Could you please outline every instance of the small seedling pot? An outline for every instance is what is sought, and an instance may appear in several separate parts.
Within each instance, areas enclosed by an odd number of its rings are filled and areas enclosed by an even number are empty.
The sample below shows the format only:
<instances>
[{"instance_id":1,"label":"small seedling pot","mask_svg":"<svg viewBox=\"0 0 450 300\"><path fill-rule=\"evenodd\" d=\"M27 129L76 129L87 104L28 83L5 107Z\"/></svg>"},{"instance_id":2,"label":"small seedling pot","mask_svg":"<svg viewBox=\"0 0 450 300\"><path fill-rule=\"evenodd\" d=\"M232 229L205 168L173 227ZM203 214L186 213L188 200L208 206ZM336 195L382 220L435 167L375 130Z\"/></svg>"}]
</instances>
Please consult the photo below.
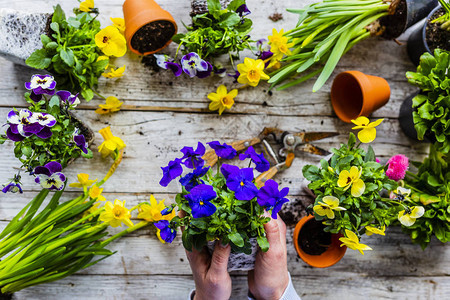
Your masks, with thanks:
<instances>
[{"instance_id":1,"label":"small seedling pot","mask_svg":"<svg viewBox=\"0 0 450 300\"><path fill-rule=\"evenodd\" d=\"M367 75L359 71L346 71L337 75L333 82L331 90L331 102L336 115L343 121L348 123L360 116L369 116L371 113L385 105L388 101L390 97L390 88L388 82L383 78L375 76Z\"/></svg>"},{"instance_id":2,"label":"small seedling pot","mask_svg":"<svg viewBox=\"0 0 450 300\"><path fill-rule=\"evenodd\" d=\"M404 134L408 137L414 140L422 142L435 142L435 138L430 134L425 134L424 139L420 141L417 136L417 132L414 125L413 114L414 109L412 106L412 99L420 93L415 93L407 97L403 102L400 108L399 116L399 120L400 126Z\"/></svg>"},{"instance_id":3,"label":"small seedling pot","mask_svg":"<svg viewBox=\"0 0 450 300\"><path fill-rule=\"evenodd\" d=\"M305 225L311 222L319 222L315 220L313 215L309 215L302 218L297 224L295 228L294 233L293 242L296 250L301 259L312 267L323 268L329 267L335 264L342 259L348 247L344 246L341 247L342 242L338 239L343 236L340 234L331 234L331 243L325 252L318 255L312 255L305 252L302 248L299 241L299 237L301 232Z\"/></svg>"},{"instance_id":4,"label":"small seedling pot","mask_svg":"<svg viewBox=\"0 0 450 300\"><path fill-rule=\"evenodd\" d=\"M252 245L251 250L252 250L251 254L239 253L232 251L230 255L227 267L227 272L236 271L249 271L254 269L258 249L257 238L250 238L249 242ZM207 244L208 251L212 256L216 243L219 243L219 241L209 241Z\"/></svg>"},{"instance_id":5,"label":"small seedling pot","mask_svg":"<svg viewBox=\"0 0 450 300\"><path fill-rule=\"evenodd\" d=\"M126 0L123 5L123 10L126 29L125 30L125 36L128 47L131 51L139 55L147 55L158 52L171 43L171 38L177 31L177 26L175 21L171 14L162 8L153 0ZM154 37L158 35L162 35L159 39ZM164 28L167 31L162 34L161 33ZM140 44L138 47L135 45Z\"/></svg>"}]
</instances>

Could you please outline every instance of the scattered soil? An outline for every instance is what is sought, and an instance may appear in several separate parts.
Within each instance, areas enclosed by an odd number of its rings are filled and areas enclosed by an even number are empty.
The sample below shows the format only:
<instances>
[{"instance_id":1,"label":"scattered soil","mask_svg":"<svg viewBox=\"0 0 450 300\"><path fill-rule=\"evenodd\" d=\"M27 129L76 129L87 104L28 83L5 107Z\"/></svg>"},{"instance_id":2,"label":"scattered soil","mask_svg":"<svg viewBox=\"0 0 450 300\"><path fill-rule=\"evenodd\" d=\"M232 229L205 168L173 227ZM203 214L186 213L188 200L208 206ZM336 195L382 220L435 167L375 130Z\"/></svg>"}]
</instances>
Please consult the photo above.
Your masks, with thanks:
<instances>
[{"instance_id":1,"label":"scattered soil","mask_svg":"<svg viewBox=\"0 0 450 300\"><path fill-rule=\"evenodd\" d=\"M152 71L158 72L160 71L160 67L158 66L156 62L156 58L152 55L147 55L149 56L144 56L141 61L142 64L144 64L144 66Z\"/></svg>"},{"instance_id":2,"label":"scattered soil","mask_svg":"<svg viewBox=\"0 0 450 300\"><path fill-rule=\"evenodd\" d=\"M440 28L440 24L432 23L432 20L436 19L444 14L444 10L441 8L435 12L427 22L426 33L426 37L427 43L432 53L437 48L448 50L450 51L450 32L446 30Z\"/></svg>"},{"instance_id":3,"label":"scattered soil","mask_svg":"<svg viewBox=\"0 0 450 300\"><path fill-rule=\"evenodd\" d=\"M283 19L283 15L280 13L276 13L272 14L272 15L268 17L271 21L276 22Z\"/></svg>"},{"instance_id":4,"label":"scattered soil","mask_svg":"<svg viewBox=\"0 0 450 300\"><path fill-rule=\"evenodd\" d=\"M143 26L135 33L131 39L131 46L139 52L143 54L149 52L157 50L164 46L173 36L175 33L175 27L172 23L168 21L163 20L149 23Z\"/></svg>"},{"instance_id":5,"label":"scattered soil","mask_svg":"<svg viewBox=\"0 0 450 300\"><path fill-rule=\"evenodd\" d=\"M298 242L302 250L306 253L310 255L319 255L323 253L328 249L331 244L331 233L323 231L324 227L321 223L314 220L310 220L303 226L299 233Z\"/></svg>"},{"instance_id":6,"label":"scattered soil","mask_svg":"<svg viewBox=\"0 0 450 300\"><path fill-rule=\"evenodd\" d=\"M11 300L12 298L13 294L4 294L0 292L0 300Z\"/></svg>"},{"instance_id":7,"label":"scattered soil","mask_svg":"<svg viewBox=\"0 0 450 300\"><path fill-rule=\"evenodd\" d=\"M54 33L50 26L52 22L52 20L53 14L50 14L47 20L47 21L44 33L49 37L51 38L49 39L55 40L52 36L53 32Z\"/></svg>"},{"instance_id":8,"label":"scattered soil","mask_svg":"<svg viewBox=\"0 0 450 300\"><path fill-rule=\"evenodd\" d=\"M389 10L390 14L384 17L380 20L381 24L381 30L383 30L382 36L388 39L392 39L398 37L404 30L406 25L407 17L406 0L397 0L393 1Z\"/></svg>"}]
</instances>

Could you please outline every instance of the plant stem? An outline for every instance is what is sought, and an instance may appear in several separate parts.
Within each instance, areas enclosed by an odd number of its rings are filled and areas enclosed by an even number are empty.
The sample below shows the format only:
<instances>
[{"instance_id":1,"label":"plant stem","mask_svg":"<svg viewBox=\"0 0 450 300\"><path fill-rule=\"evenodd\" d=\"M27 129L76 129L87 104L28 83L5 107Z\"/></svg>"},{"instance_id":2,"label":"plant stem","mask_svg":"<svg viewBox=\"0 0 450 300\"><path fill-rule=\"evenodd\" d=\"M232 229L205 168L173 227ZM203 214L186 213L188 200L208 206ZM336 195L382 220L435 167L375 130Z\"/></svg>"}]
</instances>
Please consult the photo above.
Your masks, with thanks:
<instances>
[{"instance_id":1,"label":"plant stem","mask_svg":"<svg viewBox=\"0 0 450 300\"><path fill-rule=\"evenodd\" d=\"M119 233L118 233L104 241L99 244L99 247L104 247L116 239L124 235L132 232L139 229L144 227L149 224L150 224L150 222L142 221L141 222Z\"/></svg>"}]
</instances>

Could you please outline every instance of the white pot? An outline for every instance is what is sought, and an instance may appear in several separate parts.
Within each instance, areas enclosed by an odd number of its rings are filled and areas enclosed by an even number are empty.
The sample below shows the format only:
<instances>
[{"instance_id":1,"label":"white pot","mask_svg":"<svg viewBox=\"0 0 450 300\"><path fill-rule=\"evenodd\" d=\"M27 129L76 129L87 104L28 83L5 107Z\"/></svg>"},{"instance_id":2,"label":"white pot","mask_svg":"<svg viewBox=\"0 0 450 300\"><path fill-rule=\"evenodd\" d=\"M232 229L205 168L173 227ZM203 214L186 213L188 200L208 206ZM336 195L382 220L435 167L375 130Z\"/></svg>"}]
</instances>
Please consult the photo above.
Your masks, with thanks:
<instances>
[{"instance_id":1,"label":"white pot","mask_svg":"<svg viewBox=\"0 0 450 300\"><path fill-rule=\"evenodd\" d=\"M230 257L228 262L228 266L227 270L228 272L235 271L248 271L254 269L255 261L258 248L257 242L256 238L250 238L250 242L252 246L252 254L238 253L231 252ZM215 246L218 241L210 241L207 245L208 250L211 255L213 251Z\"/></svg>"}]
</instances>

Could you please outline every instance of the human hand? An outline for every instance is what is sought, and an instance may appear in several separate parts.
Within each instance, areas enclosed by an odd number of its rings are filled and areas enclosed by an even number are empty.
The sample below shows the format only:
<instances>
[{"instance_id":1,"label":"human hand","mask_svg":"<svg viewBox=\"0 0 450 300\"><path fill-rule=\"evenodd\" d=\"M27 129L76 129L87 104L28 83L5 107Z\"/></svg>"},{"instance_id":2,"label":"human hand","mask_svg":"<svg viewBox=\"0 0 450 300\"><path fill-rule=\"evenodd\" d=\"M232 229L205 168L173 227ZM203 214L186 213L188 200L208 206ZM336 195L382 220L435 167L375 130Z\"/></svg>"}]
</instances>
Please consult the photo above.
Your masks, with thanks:
<instances>
[{"instance_id":1,"label":"human hand","mask_svg":"<svg viewBox=\"0 0 450 300\"><path fill-rule=\"evenodd\" d=\"M264 253L259 248L256 258L255 265L255 269L248 272L248 284L250 293L257 299L261 299L268 300L275 299L277 300L281 298L289 283L289 276L287 266L286 228L286 226L279 216L277 219L271 219L268 223L264 225L268 241L270 246L268 251Z\"/></svg>"},{"instance_id":2,"label":"human hand","mask_svg":"<svg viewBox=\"0 0 450 300\"><path fill-rule=\"evenodd\" d=\"M214 300L229 299L231 295L232 287L231 279L227 270L228 261L231 250L230 245L223 246L220 242L217 242L212 256L207 252L205 248L200 252L195 249L190 252L186 250L186 254L192 270L196 288L194 299L199 300L203 299Z\"/></svg>"}]
</instances>

